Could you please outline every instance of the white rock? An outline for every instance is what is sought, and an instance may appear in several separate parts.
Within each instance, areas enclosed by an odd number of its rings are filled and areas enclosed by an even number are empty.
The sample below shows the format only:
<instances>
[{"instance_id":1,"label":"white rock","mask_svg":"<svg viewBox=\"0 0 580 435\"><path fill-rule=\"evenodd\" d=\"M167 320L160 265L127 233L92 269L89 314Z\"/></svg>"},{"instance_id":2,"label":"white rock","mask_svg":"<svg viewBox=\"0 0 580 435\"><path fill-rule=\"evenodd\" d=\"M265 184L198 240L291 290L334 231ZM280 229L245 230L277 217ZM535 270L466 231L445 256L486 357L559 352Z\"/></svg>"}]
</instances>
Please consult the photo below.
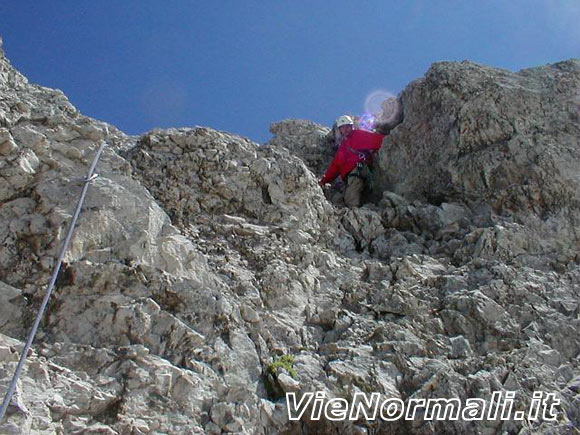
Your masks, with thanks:
<instances>
[{"instance_id":1,"label":"white rock","mask_svg":"<svg viewBox=\"0 0 580 435\"><path fill-rule=\"evenodd\" d=\"M0 155L8 156L18 150L18 147L9 131L5 128L0 128Z\"/></svg>"}]
</instances>

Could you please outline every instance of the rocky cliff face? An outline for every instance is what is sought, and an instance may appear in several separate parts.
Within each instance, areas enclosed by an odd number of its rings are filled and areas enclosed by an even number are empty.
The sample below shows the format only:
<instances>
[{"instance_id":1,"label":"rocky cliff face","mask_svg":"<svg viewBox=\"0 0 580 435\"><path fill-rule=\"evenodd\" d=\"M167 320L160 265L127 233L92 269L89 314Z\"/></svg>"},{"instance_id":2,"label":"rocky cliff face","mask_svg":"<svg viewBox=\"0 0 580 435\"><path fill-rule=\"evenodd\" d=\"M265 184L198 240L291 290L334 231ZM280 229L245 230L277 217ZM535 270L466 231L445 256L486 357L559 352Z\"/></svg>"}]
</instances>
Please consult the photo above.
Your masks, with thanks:
<instances>
[{"instance_id":1,"label":"rocky cliff face","mask_svg":"<svg viewBox=\"0 0 580 435\"><path fill-rule=\"evenodd\" d=\"M402 93L404 120L385 140L377 166L376 203L352 210L332 206L315 181L331 157L323 145L327 128L305 121L290 120L273 125L274 138L262 147L234 135L202 127L153 131L135 138L80 114L61 92L31 85L2 56L0 64L0 391L4 393L42 296L89 165L101 140L109 143L100 162L54 294L5 421L0 423L1 433L345 433L566 433L580 426L580 367L578 177L580 166L580 136L578 120L579 61L570 61L514 74L469 63L438 63ZM493 391L515 391L517 409L527 409L536 390L554 394L560 401L556 421L426 421L419 410L415 420L330 422L313 420L307 412L300 422L289 421L283 394L315 392L351 400L358 391L404 401L442 397L491 399Z\"/></svg>"}]
</instances>

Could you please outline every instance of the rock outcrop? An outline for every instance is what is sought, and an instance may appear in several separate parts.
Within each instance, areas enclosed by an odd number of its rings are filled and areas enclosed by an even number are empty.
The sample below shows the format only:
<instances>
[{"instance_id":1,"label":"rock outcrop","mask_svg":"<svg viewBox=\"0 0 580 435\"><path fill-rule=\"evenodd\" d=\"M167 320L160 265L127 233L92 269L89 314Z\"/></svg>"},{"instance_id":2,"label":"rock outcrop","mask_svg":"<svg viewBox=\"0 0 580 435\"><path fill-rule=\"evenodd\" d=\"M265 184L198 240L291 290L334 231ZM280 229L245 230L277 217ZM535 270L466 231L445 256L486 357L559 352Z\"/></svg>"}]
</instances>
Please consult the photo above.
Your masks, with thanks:
<instances>
[{"instance_id":1,"label":"rock outcrop","mask_svg":"<svg viewBox=\"0 0 580 435\"><path fill-rule=\"evenodd\" d=\"M521 245L501 255L514 257L535 255L543 261L550 261L557 257L573 258L580 241L580 218L578 212L580 205L580 110L578 105L580 94L580 60L571 60L551 65L513 73L468 62L434 64L424 77L410 84L401 95L406 114L404 122L392 132L382 151L379 174L381 190L391 190L411 200L415 199L437 205L452 202L462 202L474 210L490 211L512 227L508 230L495 227L494 232L514 235L501 238L515 238L514 243ZM495 235L486 234L490 243L497 243Z\"/></svg>"},{"instance_id":2,"label":"rock outcrop","mask_svg":"<svg viewBox=\"0 0 580 435\"><path fill-rule=\"evenodd\" d=\"M5 391L47 283L90 162L102 140L107 143L54 293L0 433L245 433L249 434L350 433L567 433L580 426L580 382L578 198L580 151L577 103L572 104L580 85L578 61L570 61L514 74L469 63L435 64L423 79L409 85L402 95L405 118L386 138L377 164L376 203L352 210L332 206L316 182L331 157L322 144L329 129L306 121L289 120L273 125L274 138L262 147L241 137L203 127L155 130L139 137L128 136L113 127L81 115L61 92L30 84L1 55L0 66L0 395ZM558 401L556 420L429 421L419 408L415 419L334 421L314 419L308 411L300 421L289 421L284 394L316 392L351 401L357 393L377 392L383 399L398 399L403 403L428 398L479 398L489 402L494 392L516 392L515 407L522 411L532 403L534 391L551 392Z\"/></svg>"}]
</instances>

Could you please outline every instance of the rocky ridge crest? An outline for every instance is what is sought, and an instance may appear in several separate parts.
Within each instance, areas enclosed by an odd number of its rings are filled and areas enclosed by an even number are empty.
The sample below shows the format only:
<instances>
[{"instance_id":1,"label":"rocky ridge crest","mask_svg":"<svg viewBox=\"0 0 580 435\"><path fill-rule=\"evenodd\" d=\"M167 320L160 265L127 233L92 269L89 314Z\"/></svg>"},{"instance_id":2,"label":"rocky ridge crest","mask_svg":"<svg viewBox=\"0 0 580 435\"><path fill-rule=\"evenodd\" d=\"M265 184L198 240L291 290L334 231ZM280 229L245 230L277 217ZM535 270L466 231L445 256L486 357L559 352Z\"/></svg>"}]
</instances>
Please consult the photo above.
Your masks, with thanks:
<instances>
[{"instance_id":1,"label":"rocky ridge crest","mask_svg":"<svg viewBox=\"0 0 580 435\"><path fill-rule=\"evenodd\" d=\"M26 334L41 299L90 161L102 139L109 143L100 162L51 304L1 431L9 433L380 433L564 433L580 426L579 309L578 179L580 156L577 92L580 87L578 60L512 73L467 62L437 64L402 93L404 121L386 138L377 163L376 202L354 210L333 207L315 182L330 158L322 142L329 129L307 121L288 120L271 126L275 138L261 147L241 137L203 127L155 130L139 137L128 136L113 127L81 115L61 92L30 84L1 55L0 72L0 394L7 387ZM554 392L561 401L556 422L478 421L425 421L365 422L289 421L282 395L322 390L330 397L352 398L356 392L377 392L387 398L477 397L489 400L493 391L517 391L517 406L524 410L534 391ZM292 366L273 363L285 356Z\"/></svg>"}]
</instances>

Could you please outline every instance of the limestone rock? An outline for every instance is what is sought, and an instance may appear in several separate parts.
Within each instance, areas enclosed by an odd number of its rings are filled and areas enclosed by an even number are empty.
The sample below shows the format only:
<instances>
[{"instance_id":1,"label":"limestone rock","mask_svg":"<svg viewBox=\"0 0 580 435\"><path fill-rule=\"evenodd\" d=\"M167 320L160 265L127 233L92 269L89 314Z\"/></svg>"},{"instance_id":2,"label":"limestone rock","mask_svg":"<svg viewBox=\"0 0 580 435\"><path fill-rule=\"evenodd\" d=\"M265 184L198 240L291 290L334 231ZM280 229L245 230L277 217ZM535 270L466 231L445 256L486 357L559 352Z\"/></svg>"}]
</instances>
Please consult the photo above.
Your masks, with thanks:
<instances>
[{"instance_id":1,"label":"limestone rock","mask_svg":"<svg viewBox=\"0 0 580 435\"><path fill-rule=\"evenodd\" d=\"M316 124L310 121L289 119L270 125L270 131L274 136L266 145L272 147L284 147L289 150L292 154L300 158L315 175L319 177L324 173L334 154L334 149L328 146L326 139L329 129Z\"/></svg>"},{"instance_id":2,"label":"limestone rock","mask_svg":"<svg viewBox=\"0 0 580 435\"><path fill-rule=\"evenodd\" d=\"M405 119L391 130L381 155L374 203L350 211L329 202L316 182L331 158L324 139L329 128L306 121L288 120L272 125L273 138L266 146L205 127L158 130L133 138L99 121L82 116L61 92L30 84L0 56L0 326L0 395L5 391L50 276L91 160L102 140L107 142L50 302L0 433L234 433L257 434L300 433L562 433L580 425L580 407L578 403L580 258L578 250L578 116L569 100L578 77L577 60L514 73L468 63L440 63L401 94ZM557 421L373 421L334 422L306 417L298 422L289 420L283 392L302 394L319 391L331 398L354 400L364 392L402 400L438 398L478 398L489 401L494 391L516 391L518 410L530 405L535 391L553 392L560 401ZM271 374L271 362L285 355L288 366Z\"/></svg>"},{"instance_id":3,"label":"limestone rock","mask_svg":"<svg viewBox=\"0 0 580 435\"><path fill-rule=\"evenodd\" d=\"M378 177L382 189L389 189L412 200L416 199L436 205L452 202L464 203L472 209L487 205L499 216L526 227L517 237L524 243L537 245L527 247L527 251L549 256L552 251L559 251L571 241L578 245L578 209L580 204L578 168L580 164L580 150L578 143L580 128L578 107L575 101L580 83L580 60L571 60L514 73L465 61L460 63L443 62L434 64L423 78L410 84L401 95L406 118L387 138L380 154Z\"/></svg>"}]
</instances>

